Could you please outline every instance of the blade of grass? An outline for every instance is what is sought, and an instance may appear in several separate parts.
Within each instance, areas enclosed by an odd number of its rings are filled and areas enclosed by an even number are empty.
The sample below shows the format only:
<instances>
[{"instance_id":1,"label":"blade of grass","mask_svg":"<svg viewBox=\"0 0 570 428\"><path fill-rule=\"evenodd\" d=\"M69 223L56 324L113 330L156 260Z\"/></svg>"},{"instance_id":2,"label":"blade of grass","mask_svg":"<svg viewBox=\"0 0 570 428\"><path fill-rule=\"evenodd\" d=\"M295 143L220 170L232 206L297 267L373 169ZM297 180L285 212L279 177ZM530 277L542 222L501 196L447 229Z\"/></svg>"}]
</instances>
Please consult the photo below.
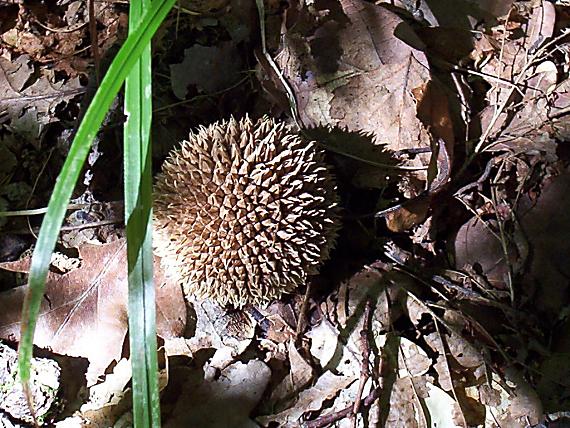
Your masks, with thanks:
<instances>
[{"instance_id":1,"label":"blade of grass","mask_svg":"<svg viewBox=\"0 0 570 428\"><path fill-rule=\"evenodd\" d=\"M152 117L151 77L151 47L149 43L145 48L140 58L127 77L125 84L125 112L127 119L124 126L125 218L127 237L129 304L128 310L130 351L132 369L133 411L134 427L160 427L160 404L159 397L154 285L153 281L152 228L152 180L150 126ZM132 0L130 4L129 20L131 29L135 27L144 11L150 6L150 0Z\"/></svg>"},{"instance_id":2,"label":"blade of grass","mask_svg":"<svg viewBox=\"0 0 570 428\"><path fill-rule=\"evenodd\" d=\"M33 348L33 337L44 289L50 261L70 198L92 142L113 100L129 72L174 4L176 0L155 0L135 30L130 34L110 66L102 82L86 112L71 146L68 155L56 182L40 231L32 259L28 280L29 288L24 301L22 312L22 320L18 367L24 390L29 391L30 365Z\"/></svg>"}]
</instances>

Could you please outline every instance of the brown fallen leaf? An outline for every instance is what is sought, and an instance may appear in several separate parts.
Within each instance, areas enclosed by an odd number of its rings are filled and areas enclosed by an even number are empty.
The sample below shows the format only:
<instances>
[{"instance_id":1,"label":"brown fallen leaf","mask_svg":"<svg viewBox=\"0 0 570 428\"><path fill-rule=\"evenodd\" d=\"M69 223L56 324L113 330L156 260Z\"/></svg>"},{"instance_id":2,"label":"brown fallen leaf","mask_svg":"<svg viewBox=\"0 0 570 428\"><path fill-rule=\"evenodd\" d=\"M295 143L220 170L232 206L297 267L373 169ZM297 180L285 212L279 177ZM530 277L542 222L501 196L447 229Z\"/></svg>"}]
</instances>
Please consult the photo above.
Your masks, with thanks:
<instances>
[{"instance_id":1,"label":"brown fallen leaf","mask_svg":"<svg viewBox=\"0 0 570 428\"><path fill-rule=\"evenodd\" d=\"M570 230L569 226L570 198L567 190L570 185L570 173L566 171L544 184L538 199L534 200L527 195L523 196L517 209L517 216L521 226L516 228L512 238L507 243L510 266L524 266L521 289L532 297L534 311L541 313L543 317L557 317L565 304L569 290L567 278L570 274L569 264L570 244ZM506 289L506 280L509 267L505 260L505 254L496 232L497 224L495 220L483 221L474 217L461 226L455 238L454 249L457 268L462 269L466 266L478 266L491 285L499 289ZM529 250L530 255L526 261Z\"/></svg>"},{"instance_id":2,"label":"brown fallen leaf","mask_svg":"<svg viewBox=\"0 0 570 428\"><path fill-rule=\"evenodd\" d=\"M286 23L288 30L284 35L282 47L277 60L297 99L300 119L306 127L322 125L336 126L350 131L372 133L377 144L385 144L389 150L396 151L412 148L429 148L431 141L430 132L418 117L417 102L412 92L431 80L429 64L425 55L421 50L424 46L410 26L397 15L384 7L358 0L342 0L338 2L318 2L310 6L301 7L287 15L296 17ZM426 167L430 157L429 153L424 153L411 160L407 166ZM415 171L419 183L425 183L426 177L425 171Z\"/></svg>"},{"instance_id":3,"label":"brown fallen leaf","mask_svg":"<svg viewBox=\"0 0 570 428\"><path fill-rule=\"evenodd\" d=\"M414 226L421 223L426 219L430 203L430 199L429 194L425 196L422 196L408 202L400 208L394 211L390 212L385 216L388 229L396 233L408 230Z\"/></svg>"},{"instance_id":4,"label":"brown fallen leaf","mask_svg":"<svg viewBox=\"0 0 570 428\"><path fill-rule=\"evenodd\" d=\"M78 77L65 82L58 81L53 70L44 70L36 77L34 73L33 64L27 55L22 55L17 60L12 62L0 57L0 111L6 112L7 122L11 129L18 137L27 141L31 144L37 146L41 134L47 124L59 121L56 114L56 109L61 107L72 101L74 97L85 92Z\"/></svg>"},{"instance_id":5,"label":"brown fallen leaf","mask_svg":"<svg viewBox=\"0 0 570 428\"><path fill-rule=\"evenodd\" d=\"M487 94L488 106L480 113L480 125L483 132L479 144L481 148L489 148L501 150L508 149L518 151L543 151L554 157L556 149L555 139L563 137L568 126L568 109L570 101L565 95L568 80L565 74L559 72L560 67L564 67L564 59L561 65L553 55L553 51L568 49L568 38L555 32L556 14L555 5L545 1L534 3L518 15L514 8L511 12L511 19L495 28L492 34L485 36L494 48L489 60L482 65L478 71L482 72L491 88ZM504 33L504 26L516 20L520 21L514 31ZM520 37L521 29L526 36ZM479 56L475 51L472 56Z\"/></svg>"},{"instance_id":6,"label":"brown fallen leaf","mask_svg":"<svg viewBox=\"0 0 570 428\"><path fill-rule=\"evenodd\" d=\"M97 379L114 360L119 361L128 324L127 301L127 276L126 243L123 239L104 245L84 245L79 251L82 262L80 267L65 274L49 273L35 333L34 344L39 347L49 349L58 354L88 358L90 365L87 374L88 385L94 384ZM157 306L157 332L161 337L170 338L182 334L186 323L186 307L180 286L165 279L159 263L154 262ZM0 294L0 338L15 341L19 341L21 309L27 286L20 286ZM1 263L0 268L17 272L29 272L30 258L14 262Z\"/></svg>"}]
</instances>

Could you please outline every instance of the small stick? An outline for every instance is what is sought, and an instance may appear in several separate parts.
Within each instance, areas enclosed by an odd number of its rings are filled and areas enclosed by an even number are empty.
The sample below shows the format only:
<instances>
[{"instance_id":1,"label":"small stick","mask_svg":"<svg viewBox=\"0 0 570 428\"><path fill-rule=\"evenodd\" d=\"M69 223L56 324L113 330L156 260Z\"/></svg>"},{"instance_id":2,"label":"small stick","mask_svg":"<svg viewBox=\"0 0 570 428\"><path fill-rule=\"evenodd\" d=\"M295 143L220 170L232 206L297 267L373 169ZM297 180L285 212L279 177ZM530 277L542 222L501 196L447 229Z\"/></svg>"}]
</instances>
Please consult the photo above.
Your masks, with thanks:
<instances>
[{"instance_id":1,"label":"small stick","mask_svg":"<svg viewBox=\"0 0 570 428\"><path fill-rule=\"evenodd\" d=\"M296 343L300 340L304 332L306 324L307 313L308 309L309 298L311 293L311 284L310 280L307 284L307 286L300 312L296 328Z\"/></svg>"},{"instance_id":2,"label":"small stick","mask_svg":"<svg viewBox=\"0 0 570 428\"><path fill-rule=\"evenodd\" d=\"M45 214L48 208L43 206L42 208L21 210L11 211L0 211L0 217L30 216ZM83 209L92 206L93 204L82 203L84 204L70 204L67 206L67 210Z\"/></svg>"},{"instance_id":3,"label":"small stick","mask_svg":"<svg viewBox=\"0 0 570 428\"><path fill-rule=\"evenodd\" d=\"M95 72L97 87L100 83L100 59L98 45L97 23L96 19L94 3L95 0L88 0L89 29L90 36L91 42L91 48L93 55L95 66Z\"/></svg>"},{"instance_id":4,"label":"small stick","mask_svg":"<svg viewBox=\"0 0 570 428\"><path fill-rule=\"evenodd\" d=\"M320 417L317 419L312 421L308 421L305 425L306 428L322 428L327 426L339 420L343 419L352 414L354 408L353 404L345 409ZM361 403L361 408L367 408L371 406L380 396L381 390L382 392L382 387L378 387L373 389Z\"/></svg>"},{"instance_id":5,"label":"small stick","mask_svg":"<svg viewBox=\"0 0 570 428\"><path fill-rule=\"evenodd\" d=\"M361 372L359 382L359 386L355 402L353 407L352 422L353 427L356 428L356 416L360 409L364 387L370 376L369 364L370 354L370 347L368 339L370 327L370 322L371 302L369 297L366 301L364 312L363 326L360 332L360 343L362 356L361 367Z\"/></svg>"},{"instance_id":6,"label":"small stick","mask_svg":"<svg viewBox=\"0 0 570 428\"><path fill-rule=\"evenodd\" d=\"M60 229L61 232L65 232L99 227L107 225L116 224L120 224L124 219L108 219L110 220L105 220L76 225L68 226L62 226ZM39 233L39 228L34 228L32 229L21 229L13 230L9 232L10 234L21 235L35 234Z\"/></svg>"}]
</instances>

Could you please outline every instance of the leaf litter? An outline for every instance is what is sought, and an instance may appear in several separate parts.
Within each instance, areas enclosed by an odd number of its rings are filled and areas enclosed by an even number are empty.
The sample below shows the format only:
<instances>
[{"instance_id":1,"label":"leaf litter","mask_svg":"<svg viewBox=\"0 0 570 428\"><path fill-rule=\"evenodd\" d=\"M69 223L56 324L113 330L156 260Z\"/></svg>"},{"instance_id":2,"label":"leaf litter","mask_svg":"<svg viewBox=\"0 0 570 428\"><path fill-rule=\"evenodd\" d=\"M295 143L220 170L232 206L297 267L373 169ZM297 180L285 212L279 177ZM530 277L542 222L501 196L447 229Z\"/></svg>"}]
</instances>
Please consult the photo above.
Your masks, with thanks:
<instances>
[{"instance_id":1,"label":"leaf litter","mask_svg":"<svg viewBox=\"0 0 570 428\"><path fill-rule=\"evenodd\" d=\"M162 422L167 426L400 427L499 427L556 426L568 418L568 310L565 189L567 185L568 92L568 4L544 1L372 2L349 0L266 3L267 47L280 73L257 53L259 24L254 5L236 0L179 5L156 37L155 114L156 163L190 128L233 115L269 113L284 117L291 110L284 85L294 94L301 132L323 145L335 169L343 204L343 228L334 257L310 283L306 294L291 295L266 307L235 311L195 299L184 300L180 288L156 268ZM47 423L62 427L131 425L129 351L127 345L125 243L121 238L120 177L101 173L121 166L116 144L120 114L112 114L99 136L73 207L51 267L35 343L45 356L75 367L49 387L76 396L42 401ZM44 207L75 126L105 58L124 37L127 10L120 4L95 3L100 61L94 61L85 2L61 1L0 6L0 210L25 210ZM28 256L38 217L1 217L1 254L0 337L12 346L17 343ZM5 424L29 423L26 415L8 412ZM15 360L12 351L3 345L2 362ZM76 394L71 377L80 382L83 393Z\"/></svg>"},{"instance_id":2,"label":"leaf litter","mask_svg":"<svg viewBox=\"0 0 570 428\"><path fill-rule=\"evenodd\" d=\"M90 359L90 366L87 374L88 386L95 384L98 378L113 361L119 362L127 329L127 297L126 244L122 239L112 243L99 246L85 245L80 250L81 266L62 274L50 272L48 278L36 330L35 341L36 346L48 348L55 353ZM167 338L180 335L185 325L185 306L181 291L177 284L162 280L161 271L157 270L155 277L157 284L157 330L160 336ZM27 286L20 286L3 293L0 302L1 311L3 315L0 324L0 338L14 342L18 340L20 331L20 313ZM2 268L17 272L27 272L30 264L30 257L19 261L2 263Z\"/></svg>"}]
</instances>

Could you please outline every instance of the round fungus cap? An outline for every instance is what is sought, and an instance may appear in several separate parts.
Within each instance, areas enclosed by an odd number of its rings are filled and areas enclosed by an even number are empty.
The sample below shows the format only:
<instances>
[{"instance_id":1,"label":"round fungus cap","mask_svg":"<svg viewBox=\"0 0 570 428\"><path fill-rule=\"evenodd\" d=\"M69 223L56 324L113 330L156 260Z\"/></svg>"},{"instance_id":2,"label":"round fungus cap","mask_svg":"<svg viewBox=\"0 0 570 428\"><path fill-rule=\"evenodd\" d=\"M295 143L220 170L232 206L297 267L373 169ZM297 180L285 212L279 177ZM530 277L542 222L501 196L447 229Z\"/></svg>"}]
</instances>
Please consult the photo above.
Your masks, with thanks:
<instances>
[{"instance_id":1,"label":"round fungus cap","mask_svg":"<svg viewBox=\"0 0 570 428\"><path fill-rule=\"evenodd\" d=\"M164 163L154 185L155 249L168 273L178 279L184 287L185 293L213 299L222 305L229 305L238 308L248 304L262 304L293 291L305 282L308 275L316 274L322 261L327 259L336 239L338 227L338 198L333 177L324 159L324 153L315 143L305 141L285 125L265 116L254 123L247 117L238 121L233 118L200 128L171 152Z\"/></svg>"}]
</instances>

